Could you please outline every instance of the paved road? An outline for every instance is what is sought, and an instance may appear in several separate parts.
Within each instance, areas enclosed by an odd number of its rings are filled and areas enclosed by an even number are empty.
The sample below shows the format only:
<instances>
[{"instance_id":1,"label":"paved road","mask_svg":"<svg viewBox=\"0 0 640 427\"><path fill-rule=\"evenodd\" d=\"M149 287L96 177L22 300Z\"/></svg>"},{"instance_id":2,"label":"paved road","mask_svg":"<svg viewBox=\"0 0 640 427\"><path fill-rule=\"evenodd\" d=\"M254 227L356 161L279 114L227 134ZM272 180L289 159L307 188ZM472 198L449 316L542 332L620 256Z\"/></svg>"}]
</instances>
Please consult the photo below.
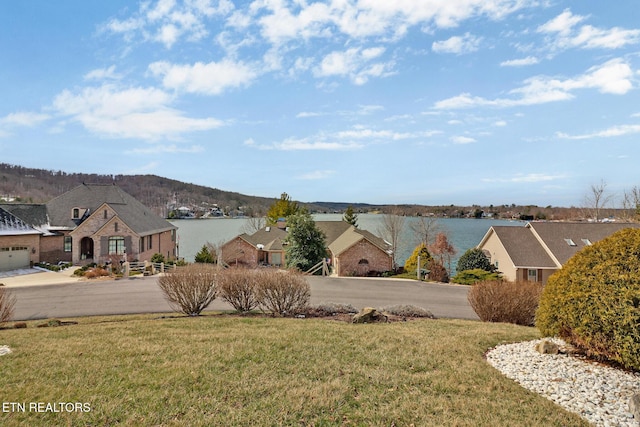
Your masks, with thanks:
<instances>
[{"instance_id":1,"label":"paved road","mask_svg":"<svg viewBox=\"0 0 640 427\"><path fill-rule=\"evenodd\" d=\"M172 311L158 286L156 277L139 277L130 279L92 282L88 281L62 284L20 287L13 287L9 289L17 298L13 320L22 320L99 315L166 312ZM438 317L477 319L466 298L468 288L464 286L426 283L407 280L389 279L310 277L311 293L311 304L325 302L348 303L359 309L366 306L381 307L398 304L410 304L426 308ZM231 306L217 298L208 310L230 310Z\"/></svg>"}]
</instances>

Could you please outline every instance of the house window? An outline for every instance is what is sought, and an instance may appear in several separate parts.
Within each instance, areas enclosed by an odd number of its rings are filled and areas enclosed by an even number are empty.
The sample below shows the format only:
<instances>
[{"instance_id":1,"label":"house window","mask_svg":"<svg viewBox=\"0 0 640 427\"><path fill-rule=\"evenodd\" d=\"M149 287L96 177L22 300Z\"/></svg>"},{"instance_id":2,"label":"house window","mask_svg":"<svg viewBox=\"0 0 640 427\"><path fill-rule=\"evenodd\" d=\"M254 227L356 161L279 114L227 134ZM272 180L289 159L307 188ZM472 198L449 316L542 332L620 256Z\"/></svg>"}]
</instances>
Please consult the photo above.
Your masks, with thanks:
<instances>
[{"instance_id":1,"label":"house window","mask_svg":"<svg viewBox=\"0 0 640 427\"><path fill-rule=\"evenodd\" d=\"M116 221L114 224L114 231L117 232L119 231L119 225Z\"/></svg>"},{"instance_id":2,"label":"house window","mask_svg":"<svg viewBox=\"0 0 640 427\"><path fill-rule=\"evenodd\" d=\"M147 236L147 249L151 250L153 246L152 243L152 236Z\"/></svg>"},{"instance_id":3,"label":"house window","mask_svg":"<svg viewBox=\"0 0 640 427\"><path fill-rule=\"evenodd\" d=\"M358 263L360 265L368 265L369 263L367 259L360 259Z\"/></svg>"},{"instance_id":4,"label":"house window","mask_svg":"<svg viewBox=\"0 0 640 427\"><path fill-rule=\"evenodd\" d=\"M73 208L72 211L72 219L79 219L80 217L80 212L79 208Z\"/></svg>"},{"instance_id":5,"label":"house window","mask_svg":"<svg viewBox=\"0 0 640 427\"><path fill-rule=\"evenodd\" d=\"M108 244L108 251L110 255L113 254L121 255L125 253L125 241L124 237L118 236L109 237Z\"/></svg>"},{"instance_id":6,"label":"house window","mask_svg":"<svg viewBox=\"0 0 640 427\"><path fill-rule=\"evenodd\" d=\"M65 236L64 239L64 252L71 252L72 250L72 237L70 236Z\"/></svg>"},{"instance_id":7,"label":"house window","mask_svg":"<svg viewBox=\"0 0 640 427\"><path fill-rule=\"evenodd\" d=\"M530 281L537 282L538 276L538 271L535 269L528 269L528 280Z\"/></svg>"},{"instance_id":8,"label":"house window","mask_svg":"<svg viewBox=\"0 0 640 427\"><path fill-rule=\"evenodd\" d=\"M105 209L103 213L103 218L106 219L107 219L107 210Z\"/></svg>"}]
</instances>

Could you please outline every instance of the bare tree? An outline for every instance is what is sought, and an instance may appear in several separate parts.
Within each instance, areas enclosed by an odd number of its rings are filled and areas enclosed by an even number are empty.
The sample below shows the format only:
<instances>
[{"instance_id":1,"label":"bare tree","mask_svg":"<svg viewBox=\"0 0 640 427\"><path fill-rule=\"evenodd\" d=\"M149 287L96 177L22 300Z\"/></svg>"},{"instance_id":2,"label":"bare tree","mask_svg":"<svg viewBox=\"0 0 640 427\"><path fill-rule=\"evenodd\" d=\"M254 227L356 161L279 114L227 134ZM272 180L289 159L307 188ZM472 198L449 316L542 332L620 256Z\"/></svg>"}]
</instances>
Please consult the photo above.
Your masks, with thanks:
<instances>
[{"instance_id":1,"label":"bare tree","mask_svg":"<svg viewBox=\"0 0 640 427\"><path fill-rule=\"evenodd\" d=\"M3 288L0 288L0 324L10 320L13 315L14 311L14 307L16 302L15 296L10 293Z\"/></svg>"},{"instance_id":2,"label":"bare tree","mask_svg":"<svg viewBox=\"0 0 640 427\"><path fill-rule=\"evenodd\" d=\"M628 191L625 190L623 194L622 211L623 219L627 221L640 221L640 187L634 186Z\"/></svg>"},{"instance_id":3,"label":"bare tree","mask_svg":"<svg viewBox=\"0 0 640 427\"><path fill-rule=\"evenodd\" d=\"M443 228L439 222L437 217L433 216L419 216L416 221L410 223L410 228L414 235L418 240L417 244L424 244L424 246L428 246L433 243L437 234L443 231Z\"/></svg>"},{"instance_id":4,"label":"bare tree","mask_svg":"<svg viewBox=\"0 0 640 427\"><path fill-rule=\"evenodd\" d=\"M390 244L393 255L393 268L396 269L398 265L398 249L401 245L403 237L403 233L405 226L405 217L398 214L398 211L392 211L391 213L382 215L382 223L378 229L378 233Z\"/></svg>"},{"instance_id":5,"label":"bare tree","mask_svg":"<svg viewBox=\"0 0 640 427\"><path fill-rule=\"evenodd\" d=\"M243 232L250 235L255 233L264 227L266 223L265 217L249 217L246 221L242 228Z\"/></svg>"},{"instance_id":6,"label":"bare tree","mask_svg":"<svg viewBox=\"0 0 640 427\"><path fill-rule=\"evenodd\" d=\"M597 222L600 220L601 216L600 214L602 209L608 205L613 200L613 195L606 192L607 183L602 179L599 184L592 184L589 191L585 197L584 202L584 207L588 212L590 217Z\"/></svg>"}]
</instances>

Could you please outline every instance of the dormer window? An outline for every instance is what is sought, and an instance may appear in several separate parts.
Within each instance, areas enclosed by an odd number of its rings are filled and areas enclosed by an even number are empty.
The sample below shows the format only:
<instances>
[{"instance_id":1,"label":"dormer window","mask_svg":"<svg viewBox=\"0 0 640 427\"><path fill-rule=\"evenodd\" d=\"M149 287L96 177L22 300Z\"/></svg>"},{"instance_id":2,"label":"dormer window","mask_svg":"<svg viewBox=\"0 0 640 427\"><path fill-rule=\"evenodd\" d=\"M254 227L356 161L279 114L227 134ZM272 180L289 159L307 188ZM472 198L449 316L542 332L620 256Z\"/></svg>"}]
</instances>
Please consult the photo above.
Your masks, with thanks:
<instances>
[{"instance_id":1,"label":"dormer window","mask_svg":"<svg viewBox=\"0 0 640 427\"><path fill-rule=\"evenodd\" d=\"M73 208L72 211L72 219L79 219L80 217L80 209L78 208Z\"/></svg>"}]
</instances>

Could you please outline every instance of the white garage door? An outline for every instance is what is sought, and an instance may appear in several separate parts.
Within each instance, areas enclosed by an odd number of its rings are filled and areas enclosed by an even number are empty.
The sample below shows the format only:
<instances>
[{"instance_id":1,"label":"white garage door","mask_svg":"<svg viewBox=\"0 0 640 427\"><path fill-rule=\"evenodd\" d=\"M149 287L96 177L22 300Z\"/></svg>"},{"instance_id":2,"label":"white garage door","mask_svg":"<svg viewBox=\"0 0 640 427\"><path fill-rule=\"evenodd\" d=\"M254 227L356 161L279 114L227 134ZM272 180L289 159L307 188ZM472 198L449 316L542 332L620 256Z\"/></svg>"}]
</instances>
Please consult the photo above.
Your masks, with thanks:
<instances>
[{"instance_id":1,"label":"white garage door","mask_svg":"<svg viewBox=\"0 0 640 427\"><path fill-rule=\"evenodd\" d=\"M30 265L29 252L27 247L0 247L0 271L15 270L15 269L28 268Z\"/></svg>"}]
</instances>

